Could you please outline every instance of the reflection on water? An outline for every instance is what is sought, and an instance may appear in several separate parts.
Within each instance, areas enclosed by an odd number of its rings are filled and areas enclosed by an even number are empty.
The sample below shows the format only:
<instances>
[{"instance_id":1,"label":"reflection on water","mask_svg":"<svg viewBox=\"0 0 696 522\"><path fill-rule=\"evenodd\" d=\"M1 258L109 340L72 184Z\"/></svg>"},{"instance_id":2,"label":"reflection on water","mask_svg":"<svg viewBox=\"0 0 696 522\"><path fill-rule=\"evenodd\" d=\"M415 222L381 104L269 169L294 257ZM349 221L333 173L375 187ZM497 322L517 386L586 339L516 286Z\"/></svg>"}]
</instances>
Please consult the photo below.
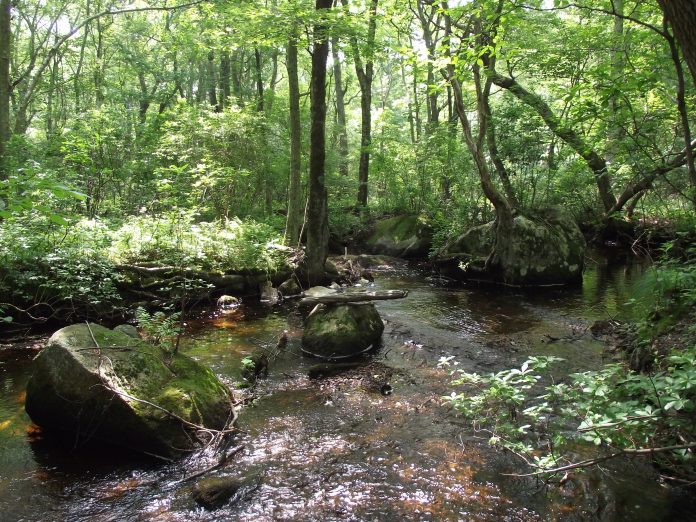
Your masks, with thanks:
<instances>
[{"instance_id":1,"label":"reflection on water","mask_svg":"<svg viewBox=\"0 0 696 522\"><path fill-rule=\"evenodd\" d=\"M365 366L326 380L311 381L306 372L315 362L299 355L302 319L292 302L272 310L247 306L190 324L181 349L210 366L232 387L240 381L240 360L257 350L271 350L281 332L288 331L289 345L271 365L269 377L245 396L251 401L242 412L234 444L244 449L216 475L231 475L249 485L238 502L212 512L197 506L191 497L191 482L181 480L217 461L213 452L200 452L175 464L161 465L112 448L69 449L33 428L21 408L29 363L27 357L0 365L0 520L319 520L687 520L695 505L689 497L682 498L659 486L649 470L636 463L621 464L562 488L543 489L534 480L503 475L521 471L514 457L490 449L439 403L439 397L448 392L447 375L436 367L438 357L455 355L464 367L481 371L505 368L536 352L564 356L566 372L600 365L605 356L602 345L586 332L592 320L626 316L630 285L645 268L642 264L612 264L598 254L589 264L582 288L528 292L490 288L445 288L432 285L420 271L405 271L377 274L378 287L409 289L409 298L377 303L386 324L382 347ZM394 392L386 397L379 392L386 383Z\"/></svg>"}]
</instances>

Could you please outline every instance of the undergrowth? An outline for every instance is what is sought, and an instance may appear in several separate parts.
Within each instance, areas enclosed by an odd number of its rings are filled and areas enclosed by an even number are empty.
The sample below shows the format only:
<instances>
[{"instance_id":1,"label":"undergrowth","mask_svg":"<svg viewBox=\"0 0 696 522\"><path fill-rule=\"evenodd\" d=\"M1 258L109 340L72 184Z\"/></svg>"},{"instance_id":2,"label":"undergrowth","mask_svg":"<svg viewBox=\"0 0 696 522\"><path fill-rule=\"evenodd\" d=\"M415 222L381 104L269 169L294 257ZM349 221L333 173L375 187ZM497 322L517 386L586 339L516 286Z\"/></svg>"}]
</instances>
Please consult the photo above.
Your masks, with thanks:
<instances>
[{"instance_id":1,"label":"undergrowth","mask_svg":"<svg viewBox=\"0 0 696 522\"><path fill-rule=\"evenodd\" d=\"M444 400L470 420L475 431L486 434L490 444L504 448L516 454L529 468L528 474L548 476L598 464L612 458L625 455L650 457L670 478L682 483L696 480L696 331L693 325L678 331L679 342L668 336L672 345L662 350L656 341L669 332L675 324L689 324L696 302L696 249L689 247L675 257L672 243L667 243L661 261L635 286L633 301L639 312L631 350L642 350L643 356L650 359L641 372L630 370L629 361L607 365L601 369L568 375L554 381L552 367L563 360L555 357L531 357L519 367L483 375L461 371L452 358L441 358L440 365L451 370L453 391ZM578 460L576 451L578 442L591 444L596 448L594 457Z\"/></svg>"},{"instance_id":2,"label":"undergrowth","mask_svg":"<svg viewBox=\"0 0 696 522\"><path fill-rule=\"evenodd\" d=\"M36 211L22 215L14 215L0 222L0 317L7 323L15 316L34 321L53 318L63 321L75 319L114 316L120 314L125 306L120 290L126 282L119 267L125 264L166 266L222 273L274 273L288 265L289 252L282 244L281 235L268 225L250 220L230 220L211 222L198 222L192 213L173 212L159 217L133 216L122 222L94 219L79 219L64 227Z\"/></svg>"}]
</instances>

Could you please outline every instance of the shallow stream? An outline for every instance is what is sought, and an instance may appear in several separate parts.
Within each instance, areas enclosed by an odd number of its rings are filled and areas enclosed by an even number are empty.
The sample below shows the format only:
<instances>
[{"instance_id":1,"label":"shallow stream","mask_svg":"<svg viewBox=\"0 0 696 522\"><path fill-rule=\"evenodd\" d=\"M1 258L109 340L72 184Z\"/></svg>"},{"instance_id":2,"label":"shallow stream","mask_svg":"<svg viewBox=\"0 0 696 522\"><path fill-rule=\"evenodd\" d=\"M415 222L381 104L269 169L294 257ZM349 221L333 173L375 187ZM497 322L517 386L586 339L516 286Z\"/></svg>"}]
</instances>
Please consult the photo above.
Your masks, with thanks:
<instances>
[{"instance_id":1,"label":"shallow stream","mask_svg":"<svg viewBox=\"0 0 696 522\"><path fill-rule=\"evenodd\" d=\"M256 349L272 349L280 333L287 329L290 342L252 393L256 398L241 411L238 433L232 445L244 448L214 475L235 475L246 484L233 502L214 512L198 506L191 498L192 481L180 480L215 463L218 456L204 451L171 465L148 461L118 449L88 448L73 450L53 442L32 425L23 410L24 390L34 348L0 350L0 521L146 520L161 521L234 520L601 520L694 520L696 502L692 496L659 484L653 470L639 461L617 463L560 487L547 487L531 478L515 478L504 474L523 471L515 457L492 448L441 403L439 396L448 393L448 374L436 366L441 357L455 356L461 367L481 373L515 366L531 354L550 354L565 358L563 373L597 367L610 357L602 341L593 338L588 329L594 320L626 317L630 286L647 266L633 259L613 260L595 253L589 261L582 288L536 292L504 291L492 288L445 288L428 279L428 273L405 266L386 266L374 271L377 288L409 290L409 298L376 303L386 325L382 346L360 369L327 379L309 380L307 370L317 362L298 355L302 318L292 302L271 309L246 303L230 314L214 314L189 325L181 350L208 365L232 387L240 380L240 361ZM383 395L385 383L393 392Z\"/></svg>"}]
</instances>

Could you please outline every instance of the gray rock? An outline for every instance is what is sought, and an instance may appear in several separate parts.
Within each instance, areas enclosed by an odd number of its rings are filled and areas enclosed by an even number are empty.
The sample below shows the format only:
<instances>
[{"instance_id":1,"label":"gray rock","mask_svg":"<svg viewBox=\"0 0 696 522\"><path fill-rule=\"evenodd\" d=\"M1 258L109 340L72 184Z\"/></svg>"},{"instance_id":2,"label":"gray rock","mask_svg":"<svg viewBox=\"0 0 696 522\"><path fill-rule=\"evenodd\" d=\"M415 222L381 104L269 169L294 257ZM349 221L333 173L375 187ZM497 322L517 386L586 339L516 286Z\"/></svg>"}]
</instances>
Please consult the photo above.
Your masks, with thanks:
<instances>
[{"instance_id":1,"label":"gray rock","mask_svg":"<svg viewBox=\"0 0 696 522\"><path fill-rule=\"evenodd\" d=\"M474 227L449 244L436 256L435 261L442 275L459 280L481 279L517 286L561 285L581 282L586 244L583 235L572 218L558 209L549 209L525 215L518 215L514 219L509 249L504 256L497 256L496 262L485 264L495 244L495 230L492 223Z\"/></svg>"},{"instance_id":2,"label":"gray rock","mask_svg":"<svg viewBox=\"0 0 696 522\"><path fill-rule=\"evenodd\" d=\"M306 297L317 297L327 295L331 295L337 292L338 289L331 288L322 286L316 286L308 289L302 294Z\"/></svg>"},{"instance_id":3,"label":"gray rock","mask_svg":"<svg viewBox=\"0 0 696 522\"><path fill-rule=\"evenodd\" d=\"M223 309L230 309L238 307L240 303L239 299L233 296L227 295L223 295L218 298L217 303L218 308Z\"/></svg>"},{"instance_id":4,"label":"gray rock","mask_svg":"<svg viewBox=\"0 0 696 522\"><path fill-rule=\"evenodd\" d=\"M328 276L333 277L338 276L339 272L336 266L331 260L327 259L325 263L325 272L326 272Z\"/></svg>"},{"instance_id":5,"label":"gray rock","mask_svg":"<svg viewBox=\"0 0 696 522\"><path fill-rule=\"evenodd\" d=\"M232 405L230 392L209 369L185 355L168 353L158 347L133 338L122 332L113 331L95 324L77 324L60 329L49 340L47 345L33 361L33 372L27 385L25 408L32 420L46 429L69 434L72 443L83 443L95 438L147 453L171 458L196 448L198 444L196 425L215 430L223 430L230 417Z\"/></svg>"},{"instance_id":6,"label":"gray rock","mask_svg":"<svg viewBox=\"0 0 696 522\"><path fill-rule=\"evenodd\" d=\"M427 257L432 244L433 229L418 216L414 215L398 216L378 221L374 224L374 230L366 242L366 250L373 254L378 254L403 258L410 258Z\"/></svg>"},{"instance_id":7,"label":"gray rock","mask_svg":"<svg viewBox=\"0 0 696 522\"><path fill-rule=\"evenodd\" d=\"M285 281L280 285L279 285L278 289L282 296L287 297L300 295L302 293L302 289L294 277Z\"/></svg>"},{"instance_id":8,"label":"gray rock","mask_svg":"<svg viewBox=\"0 0 696 522\"><path fill-rule=\"evenodd\" d=\"M244 380L251 384L255 383L257 379L267 377L268 373L269 359L268 355L264 352L260 351L255 351L255 352L241 360L241 375Z\"/></svg>"},{"instance_id":9,"label":"gray rock","mask_svg":"<svg viewBox=\"0 0 696 522\"><path fill-rule=\"evenodd\" d=\"M115 327L114 330L115 331L124 333L129 336L136 339L140 339L139 333L136 327L132 325L128 324L122 324Z\"/></svg>"},{"instance_id":10,"label":"gray rock","mask_svg":"<svg viewBox=\"0 0 696 522\"><path fill-rule=\"evenodd\" d=\"M302 340L302 349L305 354L326 359L343 359L357 356L378 344L384 329L384 325L376 309L372 303L349 303L351 304L328 305L321 304L316 306L306 319Z\"/></svg>"}]
</instances>

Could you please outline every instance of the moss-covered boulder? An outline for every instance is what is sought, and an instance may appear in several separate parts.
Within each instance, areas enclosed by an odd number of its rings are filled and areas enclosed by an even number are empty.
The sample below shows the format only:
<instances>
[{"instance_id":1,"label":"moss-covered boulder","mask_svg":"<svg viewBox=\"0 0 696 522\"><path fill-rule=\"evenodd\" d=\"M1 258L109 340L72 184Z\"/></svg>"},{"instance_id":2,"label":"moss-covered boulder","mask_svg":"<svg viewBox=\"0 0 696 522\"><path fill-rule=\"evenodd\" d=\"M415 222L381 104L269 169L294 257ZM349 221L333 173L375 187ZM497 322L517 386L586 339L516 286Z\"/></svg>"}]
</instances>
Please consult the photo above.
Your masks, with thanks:
<instances>
[{"instance_id":1,"label":"moss-covered boulder","mask_svg":"<svg viewBox=\"0 0 696 522\"><path fill-rule=\"evenodd\" d=\"M586 242L578 226L570 216L557 208L515 216L506 253L489 259L496 240L494 223L490 223L469 229L457 239L445 246L435 258L435 263L442 275L459 280L483 280L518 286L566 285L581 282Z\"/></svg>"},{"instance_id":2,"label":"moss-covered boulder","mask_svg":"<svg viewBox=\"0 0 696 522\"><path fill-rule=\"evenodd\" d=\"M114 331L95 324L79 324L66 327L56 332L33 362L33 371L27 386L25 409L35 423L47 429L68 434L72 443L84 443L92 439L99 439L147 453L171 458L197 447L203 434L202 428L222 431L230 418L232 405L230 392L209 369L183 354L172 354L118 331Z\"/></svg>"},{"instance_id":3,"label":"moss-covered boulder","mask_svg":"<svg viewBox=\"0 0 696 522\"><path fill-rule=\"evenodd\" d=\"M347 304L320 304L315 307L306 319L302 340L302 349L305 354L326 359L341 359L353 357L365 352L379 343L384 327L383 323L376 309L372 303L351 303Z\"/></svg>"},{"instance_id":4,"label":"moss-covered boulder","mask_svg":"<svg viewBox=\"0 0 696 522\"><path fill-rule=\"evenodd\" d=\"M366 250L371 253L403 258L412 258L427 257L432 244L433 230L419 215L404 215L381 220L376 222L372 233L365 242Z\"/></svg>"}]
</instances>

